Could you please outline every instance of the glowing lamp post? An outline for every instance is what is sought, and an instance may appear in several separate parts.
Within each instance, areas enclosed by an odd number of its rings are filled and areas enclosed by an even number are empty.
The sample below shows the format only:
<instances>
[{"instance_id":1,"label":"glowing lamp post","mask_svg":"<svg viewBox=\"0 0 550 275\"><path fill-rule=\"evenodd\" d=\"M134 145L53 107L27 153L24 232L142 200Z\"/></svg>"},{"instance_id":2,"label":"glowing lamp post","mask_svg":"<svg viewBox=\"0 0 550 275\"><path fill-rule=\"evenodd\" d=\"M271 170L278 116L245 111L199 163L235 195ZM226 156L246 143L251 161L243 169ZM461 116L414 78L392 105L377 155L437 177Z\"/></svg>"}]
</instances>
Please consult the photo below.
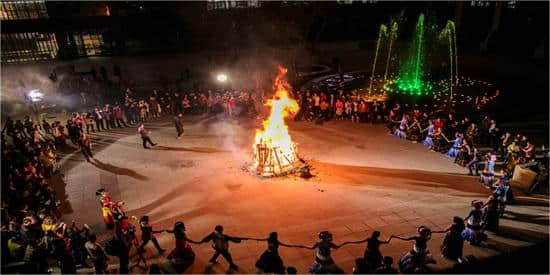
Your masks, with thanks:
<instances>
[{"instance_id":1,"label":"glowing lamp post","mask_svg":"<svg viewBox=\"0 0 550 275\"><path fill-rule=\"evenodd\" d=\"M226 75L222 73L217 75L217 79L220 83L224 83L226 82L228 78L227 75Z\"/></svg>"}]
</instances>

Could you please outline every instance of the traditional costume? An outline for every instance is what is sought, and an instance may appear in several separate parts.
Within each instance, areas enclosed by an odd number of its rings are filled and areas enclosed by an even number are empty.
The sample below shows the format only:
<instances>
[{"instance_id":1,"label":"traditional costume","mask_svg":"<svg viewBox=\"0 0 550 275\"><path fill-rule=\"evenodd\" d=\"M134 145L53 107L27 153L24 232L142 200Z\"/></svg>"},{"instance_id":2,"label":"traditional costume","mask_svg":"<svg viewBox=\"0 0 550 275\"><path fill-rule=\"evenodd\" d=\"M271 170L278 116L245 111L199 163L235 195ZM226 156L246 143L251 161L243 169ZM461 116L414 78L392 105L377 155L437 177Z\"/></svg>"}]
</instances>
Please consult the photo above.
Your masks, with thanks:
<instances>
[{"instance_id":1,"label":"traditional costume","mask_svg":"<svg viewBox=\"0 0 550 275\"><path fill-rule=\"evenodd\" d=\"M426 146L427 147L431 148L433 145L433 134L435 130L435 126L432 124L430 124L427 129L427 133L426 137L423 141L422 144Z\"/></svg>"},{"instance_id":2,"label":"traditional costume","mask_svg":"<svg viewBox=\"0 0 550 275\"><path fill-rule=\"evenodd\" d=\"M399 138L402 139L406 139L407 137L407 133L406 133L408 126L407 118L403 117L398 128L394 131L394 135Z\"/></svg>"},{"instance_id":3,"label":"traditional costume","mask_svg":"<svg viewBox=\"0 0 550 275\"><path fill-rule=\"evenodd\" d=\"M462 144L462 134L458 133L455 136L455 138L454 142L452 146L449 150L446 155L449 157L455 158L458 154L460 151Z\"/></svg>"},{"instance_id":4,"label":"traditional costume","mask_svg":"<svg viewBox=\"0 0 550 275\"><path fill-rule=\"evenodd\" d=\"M495 155L491 155L488 160L485 161L485 167L480 178L480 183L481 183L489 187L491 187L493 183L494 177L494 168L496 157Z\"/></svg>"},{"instance_id":5,"label":"traditional costume","mask_svg":"<svg viewBox=\"0 0 550 275\"><path fill-rule=\"evenodd\" d=\"M483 239L483 234L481 231L482 214L481 207L483 204L483 202L476 200L472 201L472 205L474 209L470 211L469 215L466 218L467 221L466 230L463 231L461 235L465 240L469 241L471 245L476 245L480 244Z\"/></svg>"},{"instance_id":6,"label":"traditional costume","mask_svg":"<svg viewBox=\"0 0 550 275\"><path fill-rule=\"evenodd\" d=\"M427 242L431 239L431 231L428 227L424 226L419 226L418 231L419 235L411 238L414 242L413 249L403 256L400 260L399 264L400 270L404 273L413 272L416 268L423 267L429 263L435 263L435 260L428 254L430 254L429 250L427 246Z\"/></svg>"}]
</instances>

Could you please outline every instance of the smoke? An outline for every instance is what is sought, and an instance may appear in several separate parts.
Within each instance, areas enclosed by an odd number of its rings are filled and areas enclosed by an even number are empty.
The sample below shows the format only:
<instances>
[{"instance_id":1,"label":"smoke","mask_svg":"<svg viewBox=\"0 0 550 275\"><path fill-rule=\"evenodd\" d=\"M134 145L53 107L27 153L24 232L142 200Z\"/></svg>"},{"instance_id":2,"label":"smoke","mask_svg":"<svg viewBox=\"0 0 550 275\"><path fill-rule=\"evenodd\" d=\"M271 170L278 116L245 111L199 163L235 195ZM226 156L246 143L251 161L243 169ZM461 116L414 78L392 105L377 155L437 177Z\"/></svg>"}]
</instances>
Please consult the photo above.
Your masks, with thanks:
<instances>
[{"instance_id":1,"label":"smoke","mask_svg":"<svg viewBox=\"0 0 550 275\"><path fill-rule=\"evenodd\" d=\"M45 63L46 64L31 64L7 65L2 67L1 99L2 105L2 116L14 116L24 113L28 113L29 104L25 96L26 93L37 88L44 96L40 102L35 102L35 106L39 109L39 112L46 112L55 109L71 109L76 107L80 101L79 95L68 91L62 92L60 88L60 84L66 82L69 77L68 72L61 71L57 73L55 81L50 78L50 73L54 70L54 65Z\"/></svg>"},{"instance_id":2,"label":"smoke","mask_svg":"<svg viewBox=\"0 0 550 275\"><path fill-rule=\"evenodd\" d=\"M251 160L252 153L251 152L251 144L253 140L253 131L247 127L245 127L232 120L222 120L218 117L212 117L206 127L208 128L207 132L216 139L205 139L206 143L209 140L215 140L222 143L220 144L213 144L208 146L216 147L220 146L225 151L231 152L233 158L243 163Z\"/></svg>"}]
</instances>

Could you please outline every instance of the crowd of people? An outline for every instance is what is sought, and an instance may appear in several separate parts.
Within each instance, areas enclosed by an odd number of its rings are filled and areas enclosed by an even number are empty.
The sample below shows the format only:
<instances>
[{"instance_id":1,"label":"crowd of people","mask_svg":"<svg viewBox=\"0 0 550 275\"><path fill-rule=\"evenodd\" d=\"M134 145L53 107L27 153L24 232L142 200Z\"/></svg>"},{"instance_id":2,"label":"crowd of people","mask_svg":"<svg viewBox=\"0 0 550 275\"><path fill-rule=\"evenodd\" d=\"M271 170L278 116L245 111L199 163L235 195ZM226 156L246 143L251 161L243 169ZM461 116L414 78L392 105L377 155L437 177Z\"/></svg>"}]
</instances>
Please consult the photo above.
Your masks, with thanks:
<instances>
[{"instance_id":1,"label":"crowd of people","mask_svg":"<svg viewBox=\"0 0 550 275\"><path fill-rule=\"evenodd\" d=\"M499 191L495 191L486 202L472 201L472 209L464 218L454 217L452 223L442 231L432 231L429 227L421 225L417 229L417 235L406 237L392 235L386 240L380 240L381 232L375 231L365 239L334 244L331 231L323 231L319 233L317 242L310 246L299 244L290 244L280 241L277 232L271 232L267 238L235 236L226 234L222 225L216 225L213 231L197 241L187 236L184 222L177 221L171 229L154 230L147 215L138 218L126 216L122 202L114 201L107 190L101 188L96 192L107 230L114 236L102 245L87 225L79 228L74 221L69 226L48 216L42 219L28 212L29 219L33 219L38 226L11 224L1 232L10 237L6 249L10 257L16 257L15 251L26 250L23 262L36 265L34 269L27 269L38 273L47 271L49 266L46 259L51 256L57 262L63 273L76 273L77 266L93 266L97 274L113 272L125 274L130 271L130 254L133 248L138 258L136 266L143 262L143 268L154 274L160 273L163 268L183 272L194 262L196 255L191 244L198 245L205 243L212 243L213 253L207 264L205 272L209 272L216 263L219 256L223 256L229 265L229 273L240 270L233 260L229 247L229 242L238 244L244 241L266 242L266 249L258 258L255 265L258 273L294 274L298 272L295 267L287 266L279 254L279 247L314 250L314 260L308 270L301 271L315 274L338 273L345 273L336 263L331 255L331 251L352 244L366 244L364 254L355 261L354 274L374 273L381 274L394 274L400 272L428 272L427 264L435 263L427 246L433 233L445 233L441 248L441 252L444 257L459 264L467 264L463 257L463 244L465 240L474 245L479 245L486 239L485 230L498 232L499 207L503 200ZM389 244L393 239L412 242L412 248L399 260L397 268L393 266L393 258L382 254L379 246ZM168 267L155 264L149 266L143 254L147 245L151 241L160 255L166 256ZM174 248L166 255L154 235L164 233L173 234ZM112 256L118 258L118 269L109 271L108 266ZM39 255L26 259L29 249L41 251ZM137 228L142 232L138 240ZM139 224L134 226L132 220Z\"/></svg>"},{"instance_id":2,"label":"crowd of people","mask_svg":"<svg viewBox=\"0 0 550 275\"><path fill-rule=\"evenodd\" d=\"M495 183L495 175L510 178L514 172L515 166L524 164L540 171L541 167L535 167L535 145L527 136L509 131L504 131L497 123L495 118L489 115L487 110L500 94L498 90L492 95L486 94L458 107L457 101L443 102L431 102L424 104L402 104L397 101L389 102L368 101L352 93L346 93L341 90L333 92L323 92L306 90L296 92L296 97L300 107L299 113L295 116L295 120L315 121L317 123L322 123L332 119L339 120L348 120L355 123L380 123L386 125L390 133L399 138L409 140L415 143L421 143L433 151L443 153L454 160L456 164L469 168L469 175L481 175L480 181L489 186ZM496 171L495 166L501 168Z\"/></svg>"},{"instance_id":3,"label":"crowd of people","mask_svg":"<svg viewBox=\"0 0 550 275\"><path fill-rule=\"evenodd\" d=\"M422 105L379 102L368 102L353 94L339 92L297 91L293 93L301 108L295 119L308 121L349 120L355 123L384 123L389 132L399 138L421 143L435 152L441 152L454 159L456 163L469 168L472 175L481 170L480 181L494 190L486 202L473 201L471 211L464 218L454 217L451 225L443 231L433 231L425 226L418 227L418 234L410 237L392 236L387 240L379 240L380 232L373 232L371 236L362 240L345 242L339 245L334 244L329 231L320 232L318 242L311 246L286 244L280 241L277 232L273 232L266 238L237 237L225 234L223 226L217 225L212 233L197 241L187 238L184 222L178 221L171 230L153 230L148 216L128 218L123 209L123 203L114 201L104 189L96 191L107 230L112 230L113 238L102 245L87 224L80 226L73 220L69 225L62 221L54 188L48 180L57 173L56 150L67 148L67 139L81 150L86 160L94 159L90 134L117 128L137 126L145 148L147 142L155 147L143 123L168 117L174 120L178 139L183 133L183 115L222 114L226 117L253 116L258 113L257 107L263 100L257 93L241 91L225 91L186 93L156 90L145 96L140 96L131 89L125 89L120 95L93 105L86 112L76 113L63 126L60 121L35 123L28 115L23 121L7 119L2 134L2 232L3 263L10 263L22 270L44 274L52 267L52 258L64 273L76 273L78 267L93 266L96 273L106 273L110 255L119 258L118 273L129 273L129 253L134 247L141 261L154 273L161 271L158 265L147 266L143 253L150 240L160 254L165 255L154 234L166 232L174 235L175 247L167 256L170 264L182 270L194 262L195 254L191 246L211 242L214 252L207 266L212 267L220 255L226 259L231 270L238 270L229 251L229 242L238 243L246 240L266 242L267 248L259 257L255 267L262 273L297 273L294 267L285 265L278 252L279 247L315 250L314 262L307 273L343 273L331 256L331 250L347 245L366 243L364 257L357 258L353 273L398 273L390 256L383 257L379 247L395 239L414 242L412 248L397 264L402 272L426 272L426 264L433 263L427 244L433 233L446 233L440 250L445 257L459 263L464 262L462 251L464 239L473 245L478 245L486 239L485 230L496 231L505 205L513 199L508 182L517 164L533 163L535 157L534 146L526 136L502 131L494 119L484 114L484 107L499 95L481 97L466 115L458 116L455 105ZM136 221L141 232L139 241L132 220ZM502 175L494 170L498 162L502 168ZM488 154L481 154L479 148L489 147Z\"/></svg>"},{"instance_id":4,"label":"crowd of people","mask_svg":"<svg viewBox=\"0 0 550 275\"><path fill-rule=\"evenodd\" d=\"M56 152L58 148L53 136L49 137L42 127L34 122L30 117L26 116L22 122L8 119L2 132L1 144L2 154L2 258L3 268L7 268L11 265L14 271L20 272L45 273L50 269L49 256L61 263L64 272L77 271L69 266L75 264L68 261L83 261L85 257L80 245L85 241L85 234L90 230L86 225L80 227L74 222L67 224L61 222L60 202L56 197L56 191L50 180L57 172Z\"/></svg>"}]
</instances>

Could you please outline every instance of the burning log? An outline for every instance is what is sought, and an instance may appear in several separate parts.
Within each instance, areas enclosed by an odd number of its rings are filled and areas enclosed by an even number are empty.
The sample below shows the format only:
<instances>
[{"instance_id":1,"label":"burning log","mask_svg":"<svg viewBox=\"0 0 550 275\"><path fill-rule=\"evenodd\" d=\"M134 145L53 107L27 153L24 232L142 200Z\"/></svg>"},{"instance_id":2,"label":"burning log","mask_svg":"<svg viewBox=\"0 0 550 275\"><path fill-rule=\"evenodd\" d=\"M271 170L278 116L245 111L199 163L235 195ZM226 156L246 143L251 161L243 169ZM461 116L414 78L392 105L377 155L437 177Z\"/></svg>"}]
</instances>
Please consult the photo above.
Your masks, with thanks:
<instances>
[{"instance_id":1,"label":"burning log","mask_svg":"<svg viewBox=\"0 0 550 275\"><path fill-rule=\"evenodd\" d=\"M279 147L272 147L265 143L261 143L256 145L256 152L255 157L256 169L256 173L261 176L266 177L279 176L295 172L296 168L296 162L297 158L296 153L296 148L295 144L290 156Z\"/></svg>"}]
</instances>

